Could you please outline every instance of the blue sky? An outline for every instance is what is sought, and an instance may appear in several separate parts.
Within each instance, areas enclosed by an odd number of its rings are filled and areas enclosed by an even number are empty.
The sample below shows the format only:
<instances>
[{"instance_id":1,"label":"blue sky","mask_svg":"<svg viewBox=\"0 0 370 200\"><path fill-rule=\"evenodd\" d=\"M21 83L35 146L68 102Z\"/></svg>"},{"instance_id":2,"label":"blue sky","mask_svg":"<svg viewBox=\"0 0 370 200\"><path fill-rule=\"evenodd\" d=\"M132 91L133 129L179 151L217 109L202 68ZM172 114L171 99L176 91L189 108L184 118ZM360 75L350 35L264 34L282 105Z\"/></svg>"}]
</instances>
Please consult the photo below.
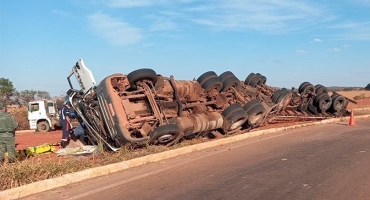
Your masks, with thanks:
<instances>
[{"instance_id":1,"label":"blue sky","mask_svg":"<svg viewBox=\"0 0 370 200\"><path fill-rule=\"evenodd\" d=\"M127 73L140 68L152 68L158 73L166 76L174 75L175 79L189 79L198 78L203 72L212 70L219 74L228 70L233 71L243 81L250 72L259 72L267 77L267 84L282 87L298 87L303 81L330 86L366 86L370 81L370 0L198 0L61 0L57 1L43 0L25 0L21 1L0 0L0 76L11 80L18 90L34 89L48 91L54 96L66 91L69 86L65 78L78 58L83 58L86 64L92 71L98 82L106 76L115 73Z\"/></svg>"}]
</instances>

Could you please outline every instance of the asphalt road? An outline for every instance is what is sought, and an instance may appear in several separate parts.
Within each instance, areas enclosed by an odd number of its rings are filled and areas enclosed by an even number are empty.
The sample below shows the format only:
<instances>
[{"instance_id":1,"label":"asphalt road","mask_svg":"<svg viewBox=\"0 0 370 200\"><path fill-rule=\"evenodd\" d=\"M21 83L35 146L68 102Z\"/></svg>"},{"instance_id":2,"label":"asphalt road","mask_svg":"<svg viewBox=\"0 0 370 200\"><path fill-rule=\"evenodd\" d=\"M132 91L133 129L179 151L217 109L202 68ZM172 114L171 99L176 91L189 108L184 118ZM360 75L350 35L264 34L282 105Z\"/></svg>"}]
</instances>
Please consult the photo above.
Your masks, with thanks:
<instances>
[{"instance_id":1,"label":"asphalt road","mask_svg":"<svg viewBox=\"0 0 370 200\"><path fill-rule=\"evenodd\" d=\"M370 199L370 118L356 121L356 126L346 126L347 123L330 124L307 127L283 132L265 137L255 138L186 155L130 169L117 173L90 180L34 195L23 199L31 200L38 199L82 199L86 200L101 199L111 200L152 199L252 199L274 200L283 199L349 199L353 200L362 199Z\"/></svg>"}]
</instances>

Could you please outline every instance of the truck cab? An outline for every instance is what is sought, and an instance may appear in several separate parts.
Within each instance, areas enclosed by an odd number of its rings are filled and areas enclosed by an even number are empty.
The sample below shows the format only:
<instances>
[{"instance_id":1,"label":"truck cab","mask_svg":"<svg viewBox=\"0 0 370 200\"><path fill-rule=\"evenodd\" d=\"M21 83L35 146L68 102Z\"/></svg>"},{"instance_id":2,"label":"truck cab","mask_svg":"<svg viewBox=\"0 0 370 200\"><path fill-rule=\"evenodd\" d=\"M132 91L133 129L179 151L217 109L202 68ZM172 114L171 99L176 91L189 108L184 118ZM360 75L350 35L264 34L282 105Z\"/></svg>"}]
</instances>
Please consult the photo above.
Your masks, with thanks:
<instances>
[{"instance_id":1,"label":"truck cab","mask_svg":"<svg viewBox=\"0 0 370 200\"><path fill-rule=\"evenodd\" d=\"M59 116L58 111L56 107L56 103L52 101L44 100L41 100L37 101L33 101L28 103L28 117L30 129L36 130L42 132L47 132L60 126L59 123Z\"/></svg>"}]
</instances>

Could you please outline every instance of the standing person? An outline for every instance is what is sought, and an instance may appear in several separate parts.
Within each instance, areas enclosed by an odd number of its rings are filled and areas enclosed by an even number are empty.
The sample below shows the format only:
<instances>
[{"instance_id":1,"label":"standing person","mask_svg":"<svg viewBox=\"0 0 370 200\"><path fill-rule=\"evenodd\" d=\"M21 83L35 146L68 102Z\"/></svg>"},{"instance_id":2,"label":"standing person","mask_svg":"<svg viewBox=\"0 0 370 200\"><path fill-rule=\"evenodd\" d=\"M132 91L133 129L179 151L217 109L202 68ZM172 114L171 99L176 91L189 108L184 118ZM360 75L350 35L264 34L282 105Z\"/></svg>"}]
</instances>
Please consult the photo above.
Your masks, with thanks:
<instances>
[{"instance_id":1,"label":"standing person","mask_svg":"<svg viewBox=\"0 0 370 200\"><path fill-rule=\"evenodd\" d=\"M8 159L10 163L15 161L15 130L18 126L18 124L15 120L13 116L11 114L7 113L7 109L5 104L0 104L0 163L4 163L4 156L5 152L8 152Z\"/></svg>"},{"instance_id":2,"label":"standing person","mask_svg":"<svg viewBox=\"0 0 370 200\"><path fill-rule=\"evenodd\" d=\"M62 148L64 148L66 147L68 143L69 135L70 131L72 128L70 117L70 103L68 94L65 98L65 100L61 110L60 121L62 128L62 135L61 144Z\"/></svg>"}]
</instances>

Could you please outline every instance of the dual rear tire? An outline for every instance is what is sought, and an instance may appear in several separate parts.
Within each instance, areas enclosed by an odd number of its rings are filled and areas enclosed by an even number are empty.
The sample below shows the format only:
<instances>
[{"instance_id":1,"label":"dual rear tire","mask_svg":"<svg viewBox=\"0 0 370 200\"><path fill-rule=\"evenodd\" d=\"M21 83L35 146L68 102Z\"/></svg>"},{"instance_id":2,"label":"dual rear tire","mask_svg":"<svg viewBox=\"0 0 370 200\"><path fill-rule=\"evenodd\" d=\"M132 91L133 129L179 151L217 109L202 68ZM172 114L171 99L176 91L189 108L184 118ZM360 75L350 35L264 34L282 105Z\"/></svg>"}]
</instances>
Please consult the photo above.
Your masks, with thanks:
<instances>
[{"instance_id":1,"label":"dual rear tire","mask_svg":"<svg viewBox=\"0 0 370 200\"><path fill-rule=\"evenodd\" d=\"M220 92L223 86L223 85L222 81L214 71L210 71L203 73L197 80L197 81L206 92L210 92L213 88L214 89L218 92Z\"/></svg>"},{"instance_id":2,"label":"dual rear tire","mask_svg":"<svg viewBox=\"0 0 370 200\"><path fill-rule=\"evenodd\" d=\"M245 104L243 107L243 109L247 112L249 117L248 118L247 122L248 126L252 127L256 127L262 122L265 117L267 111L266 110L266 109L261 103L258 99L253 99Z\"/></svg>"}]
</instances>

